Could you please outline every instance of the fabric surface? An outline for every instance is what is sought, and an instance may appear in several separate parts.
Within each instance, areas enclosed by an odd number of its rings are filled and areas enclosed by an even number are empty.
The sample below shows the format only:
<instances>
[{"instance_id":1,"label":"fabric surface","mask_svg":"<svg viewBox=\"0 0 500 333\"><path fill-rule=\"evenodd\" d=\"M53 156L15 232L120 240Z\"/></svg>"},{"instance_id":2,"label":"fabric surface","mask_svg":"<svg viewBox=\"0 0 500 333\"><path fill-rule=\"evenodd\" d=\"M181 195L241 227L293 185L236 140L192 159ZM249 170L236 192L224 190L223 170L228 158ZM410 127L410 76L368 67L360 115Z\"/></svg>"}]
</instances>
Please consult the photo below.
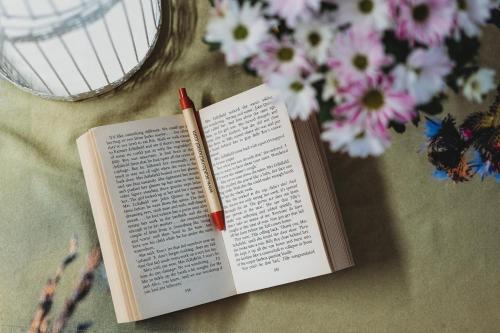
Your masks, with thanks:
<instances>
[{"instance_id":1,"label":"fabric surface","mask_svg":"<svg viewBox=\"0 0 500 333\"><path fill-rule=\"evenodd\" d=\"M99 274L89 296L79 305L70 323L71 327L83 322L93 322L90 332L129 332L176 331L199 332L253 331L428 332L494 332L500 330L500 185L490 180L482 182L477 178L465 184L442 183L431 178L431 167L418 151L424 138L422 129L411 128L403 135L395 135L394 144L382 158L358 160L330 154L332 171L347 231L357 266L339 273L234 297L140 322L118 325L115 320L111 297L104 274ZM98 243L75 143L75 139L89 128L100 125L177 113L176 87L187 86L196 104L201 105L225 98L259 84L258 80L248 76L237 68L227 68L221 55L209 52L201 40L207 18L208 1L169 1L160 46L146 66L129 84L110 94L90 100L76 103L43 100L3 83L0 104L0 301L0 332L24 332L32 317L42 287L67 252L68 242L73 234L78 234L81 255L66 271L56 293L53 313L57 313L82 271L88 251ZM483 63L500 71L497 54L500 50L500 33L490 28L483 38L485 44L481 52ZM462 97L451 97L445 108L462 119L466 113L487 107L469 104Z\"/></svg>"}]
</instances>

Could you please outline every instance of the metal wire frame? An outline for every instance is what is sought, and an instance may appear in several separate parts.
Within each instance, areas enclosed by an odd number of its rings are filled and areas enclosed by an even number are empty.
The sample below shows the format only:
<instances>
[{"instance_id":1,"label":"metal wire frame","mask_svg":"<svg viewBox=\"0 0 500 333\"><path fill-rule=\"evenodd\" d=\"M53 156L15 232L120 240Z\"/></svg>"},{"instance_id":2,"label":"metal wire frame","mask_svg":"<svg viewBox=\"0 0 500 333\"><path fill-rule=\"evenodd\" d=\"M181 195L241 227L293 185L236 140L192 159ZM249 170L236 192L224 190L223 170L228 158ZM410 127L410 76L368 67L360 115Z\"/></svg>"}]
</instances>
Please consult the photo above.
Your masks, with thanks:
<instances>
[{"instance_id":1,"label":"metal wire frame","mask_svg":"<svg viewBox=\"0 0 500 333\"><path fill-rule=\"evenodd\" d=\"M74 101L92 97L108 91L122 84L140 68L151 53L157 41L162 22L161 9L161 0L149 0L156 32L151 40L147 28L143 2L148 0L139 0L144 30L148 47L146 55L140 60L137 50L136 41L130 22L129 13L124 0L97 0L98 6L91 8L86 0L80 0L81 8L73 8L62 11L57 10L57 6L50 0L55 14L60 16L75 11L81 13L77 15L69 15L62 25L50 25L13 38L5 38L4 30L0 28L0 76L22 89L39 96L52 99ZM61 36L77 28L82 28L106 82L103 87L92 87L84 73L78 65L72 52ZM39 43L39 41L53 38L59 42L69 57L76 71L90 91L82 93L72 93ZM133 48L137 64L129 70L125 70L106 19L106 13L120 2L124 13L129 35ZM109 76L90 33L88 29L88 24L100 19L104 24L105 30L116 60L123 75L120 79L110 82ZM68 96L56 96L42 76L16 46L22 42L32 41ZM24 77L3 54L4 43L8 43L40 82L47 91L36 91L31 89L29 80ZM27 18L11 15L6 12L2 0L0 0L0 12L4 17L15 18ZM35 18L29 0L23 0L30 18Z\"/></svg>"}]
</instances>

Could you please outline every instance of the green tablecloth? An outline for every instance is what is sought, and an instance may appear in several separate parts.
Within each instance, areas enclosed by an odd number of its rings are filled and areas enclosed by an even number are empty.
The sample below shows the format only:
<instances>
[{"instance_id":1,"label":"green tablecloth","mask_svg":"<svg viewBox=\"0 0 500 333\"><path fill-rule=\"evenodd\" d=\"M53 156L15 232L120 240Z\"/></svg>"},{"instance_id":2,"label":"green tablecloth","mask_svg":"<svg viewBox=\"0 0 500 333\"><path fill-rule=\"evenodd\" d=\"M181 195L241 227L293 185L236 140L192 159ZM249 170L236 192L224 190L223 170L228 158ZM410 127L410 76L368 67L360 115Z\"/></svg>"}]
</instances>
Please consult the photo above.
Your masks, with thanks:
<instances>
[{"instance_id":1,"label":"green tablecloth","mask_svg":"<svg viewBox=\"0 0 500 333\"><path fill-rule=\"evenodd\" d=\"M308 331L413 331L466 331L491 332L500 330L500 185L490 180L482 183L477 179L465 184L442 183L430 178L431 168L424 156L417 153L423 140L422 129L411 129L404 135L395 137L393 146L382 158L361 160L331 154L331 165L337 192L357 267L339 273L235 297L137 323L117 325L107 284L103 274L99 275L89 297L78 307L70 325L75 326L80 322L93 321L92 332L133 331ZM0 224L0 331L24 331L31 319L41 289L46 279L53 274L60 260L66 254L68 241L73 234L79 235L82 255L97 243L96 234L74 140L87 129L99 125L169 114L177 111L176 87L187 86L198 104L219 100L245 90L260 83L236 68L226 68L222 56L209 52L201 40L207 17L207 2L172 1L174 14L173 31L168 49L160 47L146 67L149 71L135 76L133 82L118 91L96 99L75 103L48 101L29 95L3 82L0 104ZM500 70L497 54L500 49L500 34L491 28L483 38L486 43L481 56L485 64ZM60 308L64 297L72 288L85 262L83 255L67 271L56 294L55 312ZM473 106L460 97L452 97L446 105L447 110L461 116L484 107ZM168 33L163 33L163 44Z\"/></svg>"}]
</instances>

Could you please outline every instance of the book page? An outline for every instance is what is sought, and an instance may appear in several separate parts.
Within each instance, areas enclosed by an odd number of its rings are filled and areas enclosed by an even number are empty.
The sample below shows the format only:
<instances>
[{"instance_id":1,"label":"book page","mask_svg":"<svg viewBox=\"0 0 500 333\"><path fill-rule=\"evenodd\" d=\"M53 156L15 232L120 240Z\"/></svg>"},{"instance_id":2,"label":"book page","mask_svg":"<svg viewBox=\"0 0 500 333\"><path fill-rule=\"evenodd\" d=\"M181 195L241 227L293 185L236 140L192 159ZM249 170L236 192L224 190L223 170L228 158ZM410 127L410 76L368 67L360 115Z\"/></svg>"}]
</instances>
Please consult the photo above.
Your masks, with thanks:
<instances>
[{"instance_id":1,"label":"book page","mask_svg":"<svg viewBox=\"0 0 500 333\"><path fill-rule=\"evenodd\" d=\"M266 86L262 85L201 110L200 116L217 184L219 188L226 220L226 230L223 235L236 287L238 293L274 286L331 272L306 180L290 121L284 104L276 100L275 93Z\"/></svg>"},{"instance_id":2,"label":"book page","mask_svg":"<svg viewBox=\"0 0 500 333\"><path fill-rule=\"evenodd\" d=\"M124 257L138 310L142 319L208 302L235 294L235 289L221 234L211 224L193 153L183 118L179 116L157 118L101 127L92 130L100 159Z\"/></svg>"}]
</instances>

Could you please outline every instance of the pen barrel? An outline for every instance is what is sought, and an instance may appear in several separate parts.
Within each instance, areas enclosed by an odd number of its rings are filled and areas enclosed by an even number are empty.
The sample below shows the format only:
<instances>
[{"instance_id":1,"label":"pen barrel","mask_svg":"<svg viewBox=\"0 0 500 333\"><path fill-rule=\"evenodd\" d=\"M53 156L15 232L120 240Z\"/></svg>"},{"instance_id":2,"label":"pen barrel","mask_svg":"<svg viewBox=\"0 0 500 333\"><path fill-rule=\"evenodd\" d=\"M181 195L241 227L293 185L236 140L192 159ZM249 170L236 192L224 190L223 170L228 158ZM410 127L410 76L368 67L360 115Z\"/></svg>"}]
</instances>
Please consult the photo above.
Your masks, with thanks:
<instances>
[{"instance_id":1,"label":"pen barrel","mask_svg":"<svg viewBox=\"0 0 500 333\"><path fill-rule=\"evenodd\" d=\"M214 213L222 211L222 208L219 196L215 183L214 178L205 148L202 135L193 108L187 108L182 110L192 146L197 167L206 199L209 211L209 213Z\"/></svg>"}]
</instances>

